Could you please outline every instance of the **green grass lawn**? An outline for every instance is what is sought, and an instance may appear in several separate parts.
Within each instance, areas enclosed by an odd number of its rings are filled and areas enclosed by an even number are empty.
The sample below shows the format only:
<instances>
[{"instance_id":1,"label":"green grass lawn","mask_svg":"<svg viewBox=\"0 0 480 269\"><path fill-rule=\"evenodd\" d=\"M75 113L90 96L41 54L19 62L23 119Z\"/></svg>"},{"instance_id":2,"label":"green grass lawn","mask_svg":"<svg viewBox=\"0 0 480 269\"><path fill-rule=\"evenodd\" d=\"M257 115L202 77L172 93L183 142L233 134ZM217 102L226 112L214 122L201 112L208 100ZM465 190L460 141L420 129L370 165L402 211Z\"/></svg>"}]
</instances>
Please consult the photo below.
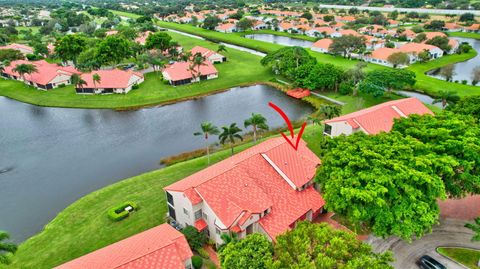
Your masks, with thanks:
<instances>
[{"instance_id":1,"label":"green grass lawn","mask_svg":"<svg viewBox=\"0 0 480 269\"><path fill-rule=\"evenodd\" d=\"M138 19L136 18L142 17L140 15L128 12L113 10L109 10L114 14L120 16L129 18L134 19Z\"/></svg>"},{"instance_id":2,"label":"green grass lawn","mask_svg":"<svg viewBox=\"0 0 480 269\"><path fill-rule=\"evenodd\" d=\"M480 87L469 85L464 85L459 83L447 82L443 80L430 77L424 73L428 72L427 71L441 67L450 64L465 61L474 57L478 54L473 50L468 53L462 54L454 54L445 56L435 60L424 63L416 63L406 68L416 73L417 82L415 85L415 89L425 92L431 95L435 95L439 91L455 91L458 95L463 96L472 95L476 95L480 94Z\"/></svg>"},{"instance_id":3,"label":"green grass lawn","mask_svg":"<svg viewBox=\"0 0 480 269\"><path fill-rule=\"evenodd\" d=\"M479 33L463 32L450 32L449 31L448 36L453 37L455 37L470 38L475 39L480 39L480 35Z\"/></svg>"},{"instance_id":4,"label":"green grass lawn","mask_svg":"<svg viewBox=\"0 0 480 269\"><path fill-rule=\"evenodd\" d=\"M32 26L28 27L24 26L19 26L14 28L17 28L15 29L19 31L26 30L32 30L32 33L35 34L39 32L40 27L38 26Z\"/></svg>"},{"instance_id":5,"label":"green grass lawn","mask_svg":"<svg viewBox=\"0 0 480 269\"><path fill-rule=\"evenodd\" d=\"M450 258L451 259L464 265L472 269L480 269L480 268L477 264L480 259L480 250L467 249L463 248L456 248L440 247L436 249L439 253Z\"/></svg>"},{"instance_id":6,"label":"green grass lawn","mask_svg":"<svg viewBox=\"0 0 480 269\"><path fill-rule=\"evenodd\" d=\"M164 193L162 188L208 166L206 156L178 163L168 167L123 180L91 193L78 200L59 213L41 232L22 243L13 259L13 263L9 268L50 268L140 232L164 222L164 217L166 213L166 203ZM112 222L107 216L107 209L125 201L135 201L141 209L124 220L119 222ZM308 125L302 138L308 143L308 147L318 155L320 151L320 140L322 136L322 127L315 125ZM364 107L391 100L387 98L375 98L360 96L356 98L338 96L333 93L325 93L331 97L347 102L357 100L365 100L359 103ZM230 156L230 150L221 150L211 155L213 163L219 161ZM252 146L252 142L235 147L235 153ZM357 106L349 105L344 113L350 112Z\"/></svg>"},{"instance_id":7,"label":"green grass lawn","mask_svg":"<svg viewBox=\"0 0 480 269\"><path fill-rule=\"evenodd\" d=\"M161 76L151 73L146 75L145 82L141 84L139 89L132 91L125 95L112 94L110 95L77 95L72 86L45 91L41 91L28 86L19 81L5 80L0 80L0 95L8 97L24 102L44 106L86 108L132 108L150 105L172 102L207 94L232 87L260 82L267 82L274 77L269 68L263 67L260 63L261 57L237 50L229 48L223 54L228 58L227 62L215 65L219 72L219 78L183 86L173 87L162 82ZM208 41L203 41L175 33L168 33L187 50L196 45L204 46L213 50L217 49L218 45Z\"/></svg>"}]
</instances>

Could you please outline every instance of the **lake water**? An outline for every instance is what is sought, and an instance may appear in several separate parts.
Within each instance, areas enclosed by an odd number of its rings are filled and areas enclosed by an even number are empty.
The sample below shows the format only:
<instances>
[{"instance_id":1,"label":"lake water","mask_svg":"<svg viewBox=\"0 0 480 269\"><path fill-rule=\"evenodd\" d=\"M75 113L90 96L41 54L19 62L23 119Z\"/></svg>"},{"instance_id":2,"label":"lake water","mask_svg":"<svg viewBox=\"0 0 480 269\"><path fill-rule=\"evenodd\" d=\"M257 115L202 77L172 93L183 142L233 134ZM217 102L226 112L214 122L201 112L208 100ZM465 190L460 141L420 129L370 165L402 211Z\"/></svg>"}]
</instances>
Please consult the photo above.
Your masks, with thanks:
<instances>
[{"instance_id":1,"label":"lake water","mask_svg":"<svg viewBox=\"0 0 480 269\"><path fill-rule=\"evenodd\" d=\"M243 122L252 112L264 114L272 128L284 125L283 119L272 109L268 106L268 102L273 102L283 109L291 119L300 119L312 112L312 108L307 104L289 97L277 90L267 86L258 85L244 88L234 88L225 92L175 104L132 111L119 112L115 110L50 108L33 106L5 98L0 97L0 171L7 170L0 174L0 230L9 231L16 242L20 242L37 233L60 211L79 198L95 190L129 177L160 168L159 159L203 147L203 138L192 134L199 129L200 123L208 120L219 126L225 125L235 122L243 129Z\"/></svg>"},{"instance_id":2,"label":"lake water","mask_svg":"<svg viewBox=\"0 0 480 269\"><path fill-rule=\"evenodd\" d=\"M480 67L480 40L473 39L469 38L456 38L460 43L464 42L468 42L479 54L473 58L464 62L454 64L454 70L455 74L453 77L453 81L459 80L460 84L462 80L466 80L470 85L472 80L471 78L472 74L475 67ZM439 74L441 69L436 69L428 73L428 75L437 78L444 80L444 78ZM476 85L480 86L480 84Z\"/></svg>"},{"instance_id":3,"label":"lake water","mask_svg":"<svg viewBox=\"0 0 480 269\"><path fill-rule=\"evenodd\" d=\"M306 48L310 48L313 43L314 42L293 38L289 37L270 34L251 34L249 35L245 35L246 38L263 41L271 43L283 45L288 46L298 46Z\"/></svg>"}]
</instances>

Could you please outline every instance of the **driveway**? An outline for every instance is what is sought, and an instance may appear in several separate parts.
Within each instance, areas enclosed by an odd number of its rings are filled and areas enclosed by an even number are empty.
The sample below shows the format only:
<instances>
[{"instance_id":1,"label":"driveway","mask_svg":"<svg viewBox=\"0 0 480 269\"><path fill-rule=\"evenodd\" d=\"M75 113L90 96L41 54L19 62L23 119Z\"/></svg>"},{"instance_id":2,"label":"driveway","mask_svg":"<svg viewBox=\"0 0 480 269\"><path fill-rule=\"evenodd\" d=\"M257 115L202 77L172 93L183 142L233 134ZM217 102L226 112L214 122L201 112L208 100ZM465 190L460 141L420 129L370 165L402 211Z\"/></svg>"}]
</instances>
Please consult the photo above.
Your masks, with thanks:
<instances>
[{"instance_id":1,"label":"driveway","mask_svg":"<svg viewBox=\"0 0 480 269\"><path fill-rule=\"evenodd\" d=\"M415 262L423 255L429 255L446 265L448 269L465 268L445 258L436 252L436 247L441 246L451 246L466 247L480 249L480 242L470 242L473 232L464 227L466 220L452 219L441 219L441 223L433 229L432 233L426 235L420 239L414 241L410 244L396 237L385 239L378 238L371 235L366 242L372 245L375 251L379 252L389 250L393 251L395 259L394 267L398 269L408 269L419 268Z\"/></svg>"}]
</instances>

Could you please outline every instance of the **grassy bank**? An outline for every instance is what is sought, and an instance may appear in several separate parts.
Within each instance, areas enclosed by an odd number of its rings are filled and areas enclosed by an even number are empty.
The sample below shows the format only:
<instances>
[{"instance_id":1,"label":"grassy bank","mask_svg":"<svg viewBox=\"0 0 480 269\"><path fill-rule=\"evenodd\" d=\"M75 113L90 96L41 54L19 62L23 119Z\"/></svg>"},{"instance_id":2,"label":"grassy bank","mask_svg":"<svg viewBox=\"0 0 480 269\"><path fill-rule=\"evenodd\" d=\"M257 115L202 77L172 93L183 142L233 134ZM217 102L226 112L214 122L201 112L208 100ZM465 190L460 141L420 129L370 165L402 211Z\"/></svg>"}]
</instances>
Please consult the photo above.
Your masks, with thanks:
<instances>
[{"instance_id":1,"label":"grassy bank","mask_svg":"<svg viewBox=\"0 0 480 269\"><path fill-rule=\"evenodd\" d=\"M455 37L470 38L475 39L480 39L480 35L479 33L461 32L450 32L449 31L448 36L453 37Z\"/></svg>"},{"instance_id":2,"label":"grassy bank","mask_svg":"<svg viewBox=\"0 0 480 269\"><path fill-rule=\"evenodd\" d=\"M270 34L279 36L283 36L292 38L304 40L314 42L318 39L316 38L305 35L299 34L294 34L286 32L277 31L265 29L266 30L262 30L248 31L235 33L236 35L243 36L250 34Z\"/></svg>"},{"instance_id":3,"label":"grassy bank","mask_svg":"<svg viewBox=\"0 0 480 269\"><path fill-rule=\"evenodd\" d=\"M478 265L478 261L480 260L480 250L479 250L460 248L439 247L437 250L439 253L447 257L468 267L469 268L476 269L480 269Z\"/></svg>"},{"instance_id":4,"label":"grassy bank","mask_svg":"<svg viewBox=\"0 0 480 269\"><path fill-rule=\"evenodd\" d=\"M145 82L140 85L139 89L132 91L125 95L116 94L106 95L77 95L72 86L45 91L41 91L17 81L0 79L0 95L8 97L24 102L42 106L84 108L132 108L174 102L212 93L221 90L237 86L269 81L273 76L270 70L260 64L261 57L237 50L228 48L227 52L221 52L228 58L227 62L215 66L219 72L219 78L183 86L173 87L162 82L161 76L151 73L146 75ZM187 50L196 45L204 46L213 50L219 48L217 44L207 41L203 41L175 33L168 33Z\"/></svg>"},{"instance_id":5,"label":"grassy bank","mask_svg":"<svg viewBox=\"0 0 480 269\"><path fill-rule=\"evenodd\" d=\"M476 56L477 54L476 50L471 50L469 53L448 55L435 60L424 63L416 63L406 68L416 73L417 82L415 85L415 89L425 92L431 95L435 95L439 91L452 91L457 92L458 95L463 96L472 95L476 95L480 94L480 87L469 85L465 85L458 83L449 82L442 80L430 77L424 73L429 72L427 71L451 64L468 60Z\"/></svg>"},{"instance_id":6,"label":"grassy bank","mask_svg":"<svg viewBox=\"0 0 480 269\"><path fill-rule=\"evenodd\" d=\"M123 180L89 194L78 200L59 213L40 233L21 244L10 268L32 268L39 269L52 267L90 252L157 225L163 223L166 212L166 203L162 188L202 169L207 167L207 157L200 157L195 159L178 163L168 167ZM127 200L137 202L141 209L124 220L119 222L113 222L108 219L107 212L109 208ZM310 149L316 153L320 152L321 127L317 125L308 125L303 136ZM377 104L389 100L387 97L377 98L358 96L355 100L362 100L363 107ZM229 157L230 150L222 150L211 155L213 163ZM251 142L235 147L235 153L252 146ZM344 113L350 112L357 107L353 105L348 107ZM344 101L349 102L354 100L345 96ZM332 97L337 97L336 95L327 93Z\"/></svg>"}]
</instances>

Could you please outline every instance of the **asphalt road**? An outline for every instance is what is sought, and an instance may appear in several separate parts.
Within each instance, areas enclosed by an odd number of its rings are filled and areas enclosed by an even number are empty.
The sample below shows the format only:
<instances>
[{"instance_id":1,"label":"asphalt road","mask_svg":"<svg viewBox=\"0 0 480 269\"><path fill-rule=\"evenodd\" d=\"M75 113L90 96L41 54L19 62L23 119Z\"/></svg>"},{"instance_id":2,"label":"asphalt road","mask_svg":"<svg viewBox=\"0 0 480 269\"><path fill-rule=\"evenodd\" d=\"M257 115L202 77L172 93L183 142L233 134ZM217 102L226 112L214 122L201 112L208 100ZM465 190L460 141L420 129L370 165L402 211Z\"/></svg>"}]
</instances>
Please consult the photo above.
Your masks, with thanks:
<instances>
[{"instance_id":1,"label":"asphalt road","mask_svg":"<svg viewBox=\"0 0 480 269\"><path fill-rule=\"evenodd\" d=\"M409 243L395 237L384 239L378 238L371 235L366 241L372 245L375 251L379 252L389 250L393 251L395 258L394 267L398 269L410 269L419 268L415 262L423 255L429 255L444 264L450 269L465 268L440 255L436 252L436 248L440 246L464 247L480 249L480 242L470 242L473 232L463 226L467 221L454 219L442 219L440 224L433 229L433 232L409 244Z\"/></svg>"}]
</instances>

